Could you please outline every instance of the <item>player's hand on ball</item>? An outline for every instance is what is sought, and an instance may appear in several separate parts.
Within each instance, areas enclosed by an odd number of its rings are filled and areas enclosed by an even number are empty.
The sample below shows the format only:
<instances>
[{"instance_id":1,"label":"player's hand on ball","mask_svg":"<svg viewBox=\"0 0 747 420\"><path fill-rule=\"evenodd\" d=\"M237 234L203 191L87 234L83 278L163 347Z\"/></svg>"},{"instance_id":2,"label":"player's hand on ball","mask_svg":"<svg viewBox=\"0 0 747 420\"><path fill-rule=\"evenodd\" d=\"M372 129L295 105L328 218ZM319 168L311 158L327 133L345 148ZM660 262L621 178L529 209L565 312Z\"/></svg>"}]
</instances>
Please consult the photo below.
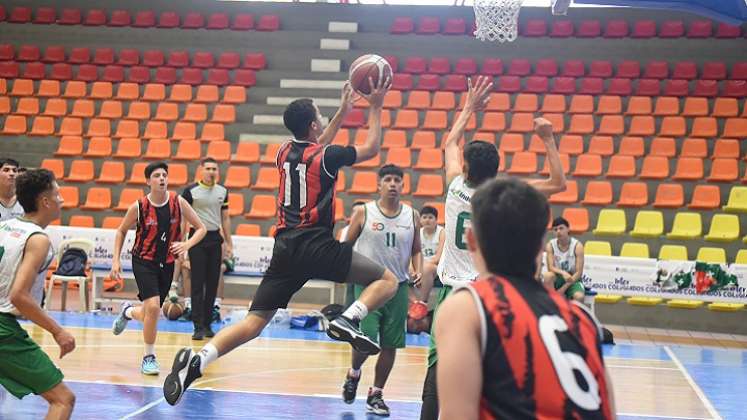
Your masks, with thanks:
<instances>
[{"instance_id":1,"label":"player's hand on ball","mask_svg":"<svg viewBox=\"0 0 747 420\"><path fill-rule=\"evenodd\" d=\"M535 118L534 123L534 131L541 139L546 140L552 140L553 129L552 124L549 120L539 117L541 118Z\"/></svg>"},{"instance_id":2,"label":"player's hand on ball","mask_svg":"<svg viewBox=\"0 0 747 420\"><path fill-rule=\"evenodd\" d=\"M53 337L60 348L60 358L63 358L67 354L71 352L75 349L75 339L70 333L63 329L62 329L53 336Z\"/></svg>"},{"instance_id":3,"label":"player's hand on ball","mask_svg":"<svg viewBox=\"0 0 747 420\"><path fill-rule=\"evenodd\" d=\"M385 95L388 91L391 84L391 80L388 76L387 78L378 80L378 84L374 85L372 77L367 80L371 89L371 93L367 95L363 94L360 95L369 103L372 108L382 108Z\"/></svg>"},{"instance_id":4,"label":"player's hand on ball","mask_svg":"<svg viewBox=\"0 0 747 420\"><path fill-rule=\"evenodd\" d=\"M172 253L176 256L186 256L188 249L186 242L176 242L172 243L171 248Z\"/></svg>"},{"instance_id":5,"label":"player's hand on ball","mask_svg":"<svg viewBox=\"0 0 747 420\"><path fill-rule=\"evenodd\" d=\"M493 85L491 78L484 76L478 76L473 83L472 77L468 79L468 86L469 88L466 101L465 108L469 107L472 111L477 112L484 110L488 106Z\"/></svg>"}]
</instances>

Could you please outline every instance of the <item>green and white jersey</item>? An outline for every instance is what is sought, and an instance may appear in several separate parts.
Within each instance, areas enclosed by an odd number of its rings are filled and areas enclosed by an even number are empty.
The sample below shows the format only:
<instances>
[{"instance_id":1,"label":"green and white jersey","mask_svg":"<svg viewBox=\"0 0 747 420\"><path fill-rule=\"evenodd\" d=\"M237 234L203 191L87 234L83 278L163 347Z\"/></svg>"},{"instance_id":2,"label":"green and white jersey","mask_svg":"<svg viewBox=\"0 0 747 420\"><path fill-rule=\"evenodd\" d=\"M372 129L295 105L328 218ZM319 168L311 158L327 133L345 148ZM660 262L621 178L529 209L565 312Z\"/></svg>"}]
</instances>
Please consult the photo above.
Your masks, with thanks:
<instances>
[{"instance_id":1,"label":"green and white jersey","mask_svg":"<svg viewBox=\"0 0 747 420\"><path fill-rule=\"evenodd\" d=\"M28 221L17 218L0 222L0 312L21 315L10 301L10 294L16 275L17 270L22 260L28 238L35 234L47 235L40 226ZM47 269L54 258L54 252L51 245L46 259L39 271L31 289L31 295L37 303L41 304Z\"/></svg>"},{"instance_id":2,"label":"green and white jersey","mask_svg":"<svg viewBox=\"0 0 747 420\"><path fill-rule=\"evenodd\" d=\"M0 222L23 216L25 214L23 208L17 200L10 207L6 207L4 204L0 203Z\"/></svg>"},{"instance_id":3,"label":"green and white jersey","mask_svg":"<svg viewBox=\"0 0 747 420\"><path fill-rule=\"evenodd\" d=\"M468 250L465 233L471 222L471 198L475 190L467 185L462 175L458 175L450 184L447 191L445 206L445 227L446 233L443 251L437 270L441 283L456 287L476 279L478 274Z\"/></svg>"},{"instance_id":4,"label":"green and white jersey","mask_svg":"<svg viewBox=\"0 0 747 420\"><path fill-rule=\"evenodd\" d=\"M365 220L360 234L354 246L354 250L386 267L397 277L400 283L410 281L409 268L415 232L414 219L414 213L413 208L405 204L401 204L399 213L395 216L389 217L383 214L378 205L377 201L370 201L365 206Z\"/></svg>"},{"instance_id":5,"label":"green and white jersey","mask_svg":"<svg viewBox=\"0 0 747 420\"><path fill-rule=\"evenodd\" d=\"M564 251L560 249L557 238L550 240L551 246L553 250L554 263L556 267L571 274L575 274L576 264L576 258L575 251L578 241L574 238L570 238L569 248Z\"/></svg>"},{"instance_id":6,"label":"green and white jersey","mask_svg":"<svg viewBox=\"0 0 747 420\"><path fill-rule=\"evenodd\" d=\"M425 232L425 228L420 228L420 235L422 254L424 259L427 260L431 259L435 256L438 249L439 239L440 235L444 228L437 224L434 234L429 236Z\"/></svg>"}]
</instances>

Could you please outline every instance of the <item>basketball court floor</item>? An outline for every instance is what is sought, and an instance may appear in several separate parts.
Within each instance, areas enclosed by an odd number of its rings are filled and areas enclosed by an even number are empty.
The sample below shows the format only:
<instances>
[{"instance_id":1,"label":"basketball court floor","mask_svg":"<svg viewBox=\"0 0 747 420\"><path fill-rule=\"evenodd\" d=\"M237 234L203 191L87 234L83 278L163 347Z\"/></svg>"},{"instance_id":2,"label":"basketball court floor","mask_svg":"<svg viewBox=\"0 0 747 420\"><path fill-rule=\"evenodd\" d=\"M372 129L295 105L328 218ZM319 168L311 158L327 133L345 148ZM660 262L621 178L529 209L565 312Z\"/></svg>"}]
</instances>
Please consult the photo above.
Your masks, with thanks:
<instances>
[{"instance_id":1,"label":"basketball court floor","mask_svg":"<svg viewBox=\"0 0 747 420\"><path fill-rule=\"evenodd\" d=\"M52 338L36 326L25 324L31 335L60 366L77 397L74 419L161 419L165 418L204 419L367 419L376 417L365 413L365 399L360 398L352 405L343 404L340 396L341 384L349 363L349 345L332 342L323 333L291 330L286 327L268 328L260 338L236 350L213 364L175 408L163 401L161 386L174 355L180 347L191 345L197 350L203 342L191 342L191 323L161 320L157 348L162 374L158 377L145 377L138 372L142 353L140 325L133 321L125 333L116 337L111 334L112 315L52 312L53 316L71 331L77 342L77 349L62 360L58 359L58 349ZM605 347L606 363L613 379L618 413L622 419L747 419L744 398L747 387L747 337L679 332L638 328L613 327L619 344ZM427 335L408 336L408 348L400 352L385 392L394 419L418 419L420 406L420 394L424 376ZM46 411L46 403L37 395L18 400L3 391L0 395L0 419L41 419ZM358 395L363 396L373 380L373 358L365 366Z\"/></svg>"}]
</instances>

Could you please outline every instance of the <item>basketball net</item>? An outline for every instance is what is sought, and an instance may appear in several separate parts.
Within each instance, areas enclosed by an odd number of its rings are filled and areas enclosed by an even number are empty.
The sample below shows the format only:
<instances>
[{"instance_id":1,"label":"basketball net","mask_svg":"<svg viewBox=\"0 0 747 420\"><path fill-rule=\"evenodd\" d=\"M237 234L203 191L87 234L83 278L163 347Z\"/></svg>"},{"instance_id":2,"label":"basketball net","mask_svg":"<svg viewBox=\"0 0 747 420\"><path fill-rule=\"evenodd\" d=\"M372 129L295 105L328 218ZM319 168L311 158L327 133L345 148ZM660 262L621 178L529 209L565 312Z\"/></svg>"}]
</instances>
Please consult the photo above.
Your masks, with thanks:
<instances>
[{"instance_id":1,"label":"basketball net","mask_svg":"<svg viewBox=\"0 0 747 420\"><path fill-rule=\"evenodd\" d=\"M474 0L474 11L476 19L476 26L475 37L482 41L487 41L512 42L518 37L518 17L523 0Z\"/></svg>"}]
</instances>

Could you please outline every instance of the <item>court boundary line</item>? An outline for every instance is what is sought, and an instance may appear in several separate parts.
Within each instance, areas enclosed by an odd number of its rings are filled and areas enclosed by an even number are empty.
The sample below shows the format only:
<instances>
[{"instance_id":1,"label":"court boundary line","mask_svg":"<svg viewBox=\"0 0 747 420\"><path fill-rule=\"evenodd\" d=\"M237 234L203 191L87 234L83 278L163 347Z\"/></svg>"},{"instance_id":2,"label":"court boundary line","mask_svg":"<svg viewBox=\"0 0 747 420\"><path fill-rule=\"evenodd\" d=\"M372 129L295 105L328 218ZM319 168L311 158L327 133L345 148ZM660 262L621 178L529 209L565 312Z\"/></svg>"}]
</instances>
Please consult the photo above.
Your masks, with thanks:
<instances>
[{"instance_id":1,"label":"court boundary line","mask_svg":"<svg viewBox=\"0 0 747 420\"><path fill-rule=\"evenodd\" d=\"M708 412L712 415L714 420L724 420L712 404L698 384L692 377L679 359L669 346L664 346L664 350L668 355L680 371L701 401Z\"/></svg>"}]
</instances>

